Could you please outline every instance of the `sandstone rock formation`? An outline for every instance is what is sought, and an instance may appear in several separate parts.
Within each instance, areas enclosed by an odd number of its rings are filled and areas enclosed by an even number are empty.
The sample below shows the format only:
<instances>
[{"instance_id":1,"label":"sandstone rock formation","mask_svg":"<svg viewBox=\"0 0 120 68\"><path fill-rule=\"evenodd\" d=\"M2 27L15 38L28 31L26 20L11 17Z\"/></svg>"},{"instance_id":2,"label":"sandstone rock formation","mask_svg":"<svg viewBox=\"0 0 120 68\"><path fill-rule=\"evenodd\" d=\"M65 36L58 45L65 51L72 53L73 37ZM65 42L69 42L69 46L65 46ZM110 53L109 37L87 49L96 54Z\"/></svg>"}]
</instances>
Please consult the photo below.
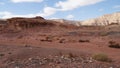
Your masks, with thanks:
<instances>
[{"instance_id":1,"label":"sandstone rock formation","mask_svg":"<svg viewBox=\"0 0 120 68\"><path fill-rule=\"evenodd\" d=\"M59 28L76 28L76 26L72 24L62 23L58 21L49 20L42 18L44 17L36 16L38 17L30 18L16 17L8 19L5 21L1 20L1 24L2 22L1 27L2 29L3 27L3 22L5 25L7 30L12 31L17 31L15 30L19 31L30 28L32 28L36 27L34 28L39 27L45 27L49 29L48 27L52 27L53 29L53 26Z\"/></svg>"},{"instance_id":2,"label":"sandstone rock formation","mask_svg":"<svg viewBox=\"0 0 120 68\"><path fill-rule=\"evenodd\" d=\"M7 21L5 20L0 20L0 30L5 28L7 23Z\"/></svg>"},{"instance_id":3,"label":"sandstone rock formation","mask_svg":"<svg viewBox=\"0 0 120 68\"><path fill-rule=\"evenodd\" d=\"M76 21L61 19L57 19L47 20L42 17L38 16L33 18L24 18L20 17L12 18L5 20L0 20L0 30L6 28L10 30L21 30L34 27L44 27L48 26L51 27L56 26L57 28L61 27L59 28L78 28L78 26L83 27L80 25L88 25L97 26L101 25L101 26L105 25L104 26L108 25L106 28L108 29L112 27L113 29L114 27L111 25L115 25L115 27L117 26L119 29L119 26L116 25L118 25L120 24L120 12L118 12L116 13L104 15L98 18L86 20L87 21Z\"/></svg>"},{"instance_id":4,"label":"sandstone rock formation","mask_svg":"<svg viewBox=\"0 0 120 68\"><path fill-rule=\"evenodd\" d=\"M113 23L119 23L120 25L120 12L116 12L118 13L108 14L104 15L100 17L94 19L90 19L88 20L82 21L82 25L107 25Z\"/></svg>"},{"instance_id":5,"label":"sandstone rock formation","mask_svg":"<svg viewBox=\"0 0 120 68\"><path fill-rule=\"evenodd\" d=\"M77 26L86 25L92 25L97 26L102 25L100 26L110 25L111 23L115 24L119 23L120 25L120 12L116 12L118 13L108 14L104 15L97 18L87 20L81 21L75 21L62 19L53 19L51 20L56 21L62 23L73 24Z\"/></svg>"},{"instance_id":6,"label":"sandstone rock formation","mask_svg":"<svg viewBox=\"0 0 120 68\"><path fill-rule=\"evenodd\" d=\"M9 29L14 30L15 29L16 30L17 29L18 30L30 28L36 26L43 25L41 26L46 25L45 20L45 19L41 17L29 18L23 18L17 17L15 18L7 19L8 27Z\"/></svg>"}]
</instances>

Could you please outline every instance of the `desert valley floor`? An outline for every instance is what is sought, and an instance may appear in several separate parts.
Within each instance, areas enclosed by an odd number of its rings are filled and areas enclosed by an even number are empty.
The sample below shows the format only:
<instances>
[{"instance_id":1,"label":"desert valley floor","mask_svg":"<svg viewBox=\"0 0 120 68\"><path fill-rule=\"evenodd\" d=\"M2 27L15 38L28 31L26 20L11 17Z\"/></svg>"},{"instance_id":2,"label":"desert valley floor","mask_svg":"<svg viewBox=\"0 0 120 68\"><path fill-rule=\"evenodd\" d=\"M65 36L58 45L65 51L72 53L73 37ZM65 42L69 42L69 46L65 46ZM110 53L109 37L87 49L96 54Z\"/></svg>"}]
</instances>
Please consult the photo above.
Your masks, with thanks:
<instances>
[{"instance_id":1,"label":"desert valley floor","mask_svg":"<svg viewBox=\"0 0 120 68\"><path fill-rule=\"evenodd\" d=\"M51 20L47 20L39 16L40 17L28 18L23 18L19 17L2 20L0 22L0 68L120 68L120 25L119 23L115 23L104 25L99 25L101 26L95 25L82 25L76 26L75 24L65 23L57 21Z\"/></svg>"},{"instance_id":2,"label":"desert valley floor","mask_svg":"<svg viewBox=\"0 0 120 68\"><path fill-rule=\"evenodd\" d=\"M117 30L114 32L112 31L108 33L104 33L103 34L104 30L92 29L86 28L70 29L66 29L54 27L43 27L41 28L35 28L23 30L22 32L4 32L6 31L0 33L0 68L120 68L120 49L118 48L112 48L108 47L109 43L109 41L114 41L120 44L120 37L119 30ZM113 61L109 62L98 61L92 58L93 54L94 56L96 54L105 54Z\"/></svg>"}]
</instances>

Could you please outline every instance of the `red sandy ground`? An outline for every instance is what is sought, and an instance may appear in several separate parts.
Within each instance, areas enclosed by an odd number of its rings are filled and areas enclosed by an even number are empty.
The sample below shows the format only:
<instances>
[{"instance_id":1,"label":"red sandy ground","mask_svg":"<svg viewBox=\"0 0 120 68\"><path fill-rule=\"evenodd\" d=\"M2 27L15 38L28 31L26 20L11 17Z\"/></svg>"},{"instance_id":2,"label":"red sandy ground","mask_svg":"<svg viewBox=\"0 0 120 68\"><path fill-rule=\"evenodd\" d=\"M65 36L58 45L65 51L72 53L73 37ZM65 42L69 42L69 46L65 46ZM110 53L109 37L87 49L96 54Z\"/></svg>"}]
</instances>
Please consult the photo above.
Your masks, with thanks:
<instances>
[{"instance_id":1,"label":"red sandy ground","mask_svg":"<svg viewBox=\"0 0 120 68\"><path fill-rule=\"evenodd\" d=\"M101 68L116 68L120 68L120 49L112 48L108 47L108 42L112 40L115 41L120 44L120 37L112 36L104 36L92 35L86 34L83 32L88 32L88 33L92 32L96 32L99 30L84 30L80 29L76 30L71 30L55 28L53 30L49 29L29 30L25 30L19 33L1 33L0 38L0 53L2 53L5 55L0 58L0 68L99 68L102 66ZM34 66L29 66L31 65L25 66L21 66L21 67L13 65L10 65L8 64L13 62L11 61L19 61L19 63L23 64L25 60L30 58L34 58L37 56L39 56L41 58L47 57L51 55L54 57L55 55L59 56L59 53L66 54L71 53L75 55L80 56L90 57L95 54L102 53L108 55L108 57L112 59L113 62L109 63L105 62L101 62L95 61L93 63L89 63L85 65L87 67L85 67L81 65L76 62L77 63L71 62L73 63L67 63L67 60L66 63L61 63L59 64L53 63L55 66L51 66L49 65L50 63L46 64L39 66L36 65L36 67ZM75 35L71 35L67 34L69 32L73 32L84 33L84 34ZM47 37L52 37L52 42L46 41L40 41L46 38ZM91 42L87 42L81 43L83 42L77 42L81 39L86 39L90 41ZM62 43L59 42L61 38L66 40ZM90 65L94 65L91 67L90 66ZM97 65L98 63L98 66L94 66ZM52 61L51 63L52 64Z\"/></svg>"}]
</instances>

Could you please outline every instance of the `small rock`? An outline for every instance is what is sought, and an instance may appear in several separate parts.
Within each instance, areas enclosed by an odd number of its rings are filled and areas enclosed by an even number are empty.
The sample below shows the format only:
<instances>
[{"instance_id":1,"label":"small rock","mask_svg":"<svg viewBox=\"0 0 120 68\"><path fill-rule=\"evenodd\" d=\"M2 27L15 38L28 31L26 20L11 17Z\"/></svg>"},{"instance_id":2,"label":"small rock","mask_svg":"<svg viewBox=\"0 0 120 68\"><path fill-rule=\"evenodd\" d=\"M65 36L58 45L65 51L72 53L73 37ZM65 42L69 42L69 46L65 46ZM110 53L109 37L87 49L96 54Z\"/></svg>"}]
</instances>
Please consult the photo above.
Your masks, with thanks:
<instances>
[{"instance_id":1,"label":"small rock","mask_svg":"<svg viewBox=\"0 0 120 68\"><path fill-rule=\"evenodd\" d=\"M16 66L15 68L21 68L17 66Z\"/></svg>"},{"instance_id":2,"label":"small rock","mask_svg":"<svg viewBox=\"0 0 120 68\"><path fill-rule=\"evenodd\" d=\"M90 60L88 61L91 63L94 61Z\"/></svg>"},{"instance_id":3,"label":"small rock","mask_svg":"<svg viewBox=\"0 0 120 68\"><path fill-rule=\"evenodd\" d=\"M56 68L62 68L60 66L56 66Z\"/></svg>"},{"instance_id":4,"label":"small rock","mask_svg":"<svg viewBox=\"0 0 120 68\"><path fill-rule=\"evenodd\" d=\"M32 58L27 59L30 60L32 60Z\"/></svg>"},{"instance_id":5,"label":"small rock","mask_svg":"<svg viewBox=\"0 0 120 68\"><path fill-rule=\"evenodd\" d=\"M29 47L31 46L26 44L25 47Z\"/></svg>"}]
</instances>

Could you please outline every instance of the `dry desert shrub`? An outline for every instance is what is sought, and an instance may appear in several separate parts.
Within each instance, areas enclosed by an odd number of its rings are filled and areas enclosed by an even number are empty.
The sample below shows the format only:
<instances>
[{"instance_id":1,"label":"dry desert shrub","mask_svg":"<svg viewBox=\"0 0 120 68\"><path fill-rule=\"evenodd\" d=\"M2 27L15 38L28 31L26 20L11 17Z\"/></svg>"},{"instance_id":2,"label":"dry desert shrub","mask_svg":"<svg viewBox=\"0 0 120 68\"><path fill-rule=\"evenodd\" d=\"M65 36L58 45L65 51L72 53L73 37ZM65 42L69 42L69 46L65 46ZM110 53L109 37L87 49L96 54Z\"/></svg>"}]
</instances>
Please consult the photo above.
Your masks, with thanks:
<instances>
[{"instance_id":1,"label":"dry desert shrub","mask_svg":"<svg viewBox=\"0 0 120 68\"><path fill-rule=\"evenodd\" d=\"M58 55L63 56L67 58L74 58L78 56L70 52L66 54L64 54L61 52L58 53L60 54Z\"/></svg>"},{"instance_id":2,"label":"dry desert shrub","mask_svg":"<svg viewBox=\"0 0 120 68\"><path fill-rule=\"evenodd\" d=\"M109 62L113 61L109 58L108 57L106 54L98 53L100 54L95 54L91 57L95 60L105 62Z\"/></svg>"},{"instance_id":3,"label":"dry desert shrub","mask_svg":"<svg viewBox=\"0 0 120 68\"><path fill-rule=\"evenodd\" d=\"M65 43L65 39L61 39L60 38L59 43Z\"/></svg>"},{"instance_id":4,"label":"dry desert shrub","mask_svg":"<svg viewBox=\"0 0 120 68\"><path fill-rule=\"evenodd\" d=\"M91 41L87 40L80 39L79 42L89 42Z\"/></svg>"},{"instance_id":5,"label":"dry desert shrub","mask_svg":"<svg viewBox=\"0 0 120 68\"><path fill-rule=\"evenodd\" d=\"M109 47L114 48L120 48L120 44L119 44L114 41L109 41Z\"/></svg>"},{"instance_id":6,"label":"dry desert shrub","mask_svg":"<svg viewBox=\"0 0 120 68\"><path fill-rule=\"evenodd\" d=\"M52 36L49 36L45 37L45 39L41 39L40 41L44 42L44 41L48 42L52 42L53 41L53 37Z\"/></svg>"},{"instance_id":7,"label":"dry desert shrub","mask_svg":"<svg viewBox=\"0 0 120 68\"><path fill-rule=\"evenodd\" d=\"M78 57L72 53L68 53L67 57L69 58L73 58Z\"/></svg>"},{"instance_id":8,"label":"dry desert shrub","mask_svg":"<svg viewBox=\"0 0 120 68\"><path fill-rule=\"evenodd\" d=\"M0 54L0 58L4 56L6 55L2 53L0 53Z\"/></svg>"}]
</instances>

